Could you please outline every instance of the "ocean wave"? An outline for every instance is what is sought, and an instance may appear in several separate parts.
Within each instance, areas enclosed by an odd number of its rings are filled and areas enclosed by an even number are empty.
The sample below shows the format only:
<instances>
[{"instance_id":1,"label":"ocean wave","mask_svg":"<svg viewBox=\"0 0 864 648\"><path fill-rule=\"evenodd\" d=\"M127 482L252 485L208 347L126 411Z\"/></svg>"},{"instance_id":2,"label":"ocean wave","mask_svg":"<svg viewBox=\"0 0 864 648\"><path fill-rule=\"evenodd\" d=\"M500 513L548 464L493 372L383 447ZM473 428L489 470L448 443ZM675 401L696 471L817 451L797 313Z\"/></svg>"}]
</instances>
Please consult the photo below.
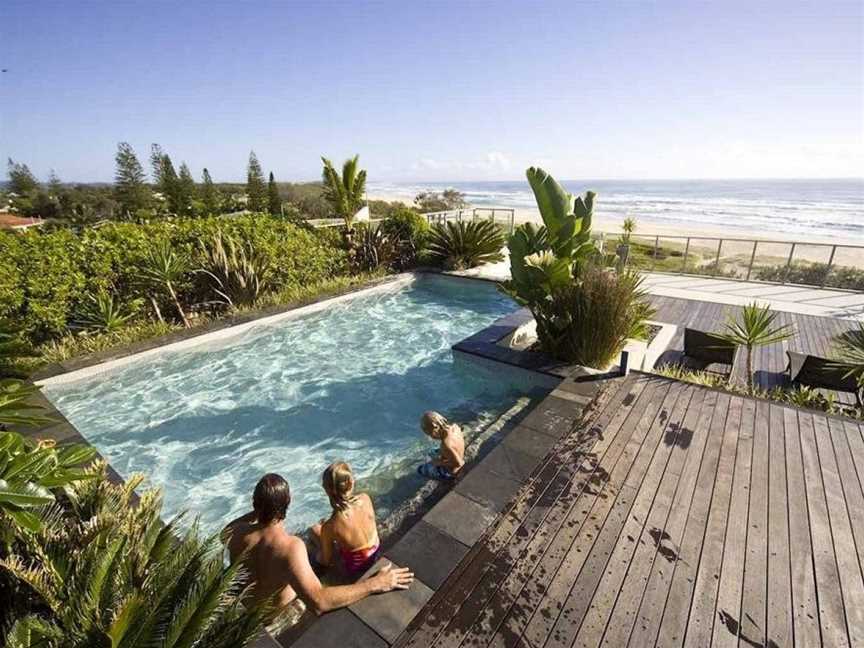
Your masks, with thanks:
<instances>
[{"instance_id":1,"label":"ocean wave","mask_svg":"<svg viewBox=\"0 0 864 648\"><path fill-rule=\"evenodd\" d=\"M589 187L596 188L598 195L595 211L599 217L615 218L634 217L665 224L688 223L757 231L782 231L786 233L864 237L864 181L854 180L802 181L594 181L564 182L567 188ZM536 205L533 194L525 182L425 183L370 183L370 191L378 190L382 193L414 195L423 191L438 191L452 187L464 193L468 202L477 207L494 206L519 209L535 209Z\"/></svg>"}]
</instances>

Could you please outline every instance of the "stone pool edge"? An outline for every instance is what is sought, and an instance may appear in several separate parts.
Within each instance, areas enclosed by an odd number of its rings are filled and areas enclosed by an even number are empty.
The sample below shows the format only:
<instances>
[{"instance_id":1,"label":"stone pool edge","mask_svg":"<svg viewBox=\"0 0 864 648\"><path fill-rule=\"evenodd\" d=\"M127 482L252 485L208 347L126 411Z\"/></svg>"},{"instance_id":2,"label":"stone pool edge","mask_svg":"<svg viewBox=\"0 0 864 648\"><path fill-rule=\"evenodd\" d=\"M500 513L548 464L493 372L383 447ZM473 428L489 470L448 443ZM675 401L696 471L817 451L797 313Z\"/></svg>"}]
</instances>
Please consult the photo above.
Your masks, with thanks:
<instances>
[{"instance_id":1,"label":"stone pool edge","mask_svg":"<svg viewBox=\"0 0 864 648\"><path fill-rule=\"evenodd\" d=\"M589 414L607 382L619 375L589 373L578 367L553 361L543 354L510 349L496 344L531 317L526 308L498 319L491 325L453 345L452 351L484 364L503 363L536 374L550 386L551 392L533 407L527 407L497 433L498 442L492 450L470 465L451 488L403 534L384 546L383 558L362 577L366 579L386 563L412 568L416 579L410 589L369 597L349 607L315 618L307 614L299 624L282 632L276 639L264 638L256 648L344 646L348 647L389 648L477 543L482 539L498 518L509 510L521 488L533 478L557 443Z\"/></svg>"}]
</instances>

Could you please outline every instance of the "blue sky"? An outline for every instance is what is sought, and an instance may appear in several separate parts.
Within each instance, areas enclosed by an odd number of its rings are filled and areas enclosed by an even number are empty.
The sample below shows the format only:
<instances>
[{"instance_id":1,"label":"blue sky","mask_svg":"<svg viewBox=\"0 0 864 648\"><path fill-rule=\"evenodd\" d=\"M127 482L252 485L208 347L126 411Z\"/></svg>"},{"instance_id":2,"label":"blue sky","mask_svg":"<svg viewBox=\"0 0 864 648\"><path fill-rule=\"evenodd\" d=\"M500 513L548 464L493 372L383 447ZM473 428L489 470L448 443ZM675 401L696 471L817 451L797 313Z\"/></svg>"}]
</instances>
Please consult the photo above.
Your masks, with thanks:
<instances>
[{"instance_id":1,"label":"blue sky","mask_svg":"<svg viewBox=\"0 0 864 648\"><path fill-rule=\"evenodd\" d=\"M25 162L42 177L53 167L65 181L111 180L116 142L130 141L144 161L151 142L160 142L176 161L187 160L196 175L207 165L216 180L240 180L250 148L282 180L318 178L322 153L337 161L358 152L373 181L516 179L529 164L541 164L561 178L843 177L864 175L864 10L861 2L381 2L52 2L4 0L0 5L0 87L0 155Z\"/></svg>"}]
</instances>

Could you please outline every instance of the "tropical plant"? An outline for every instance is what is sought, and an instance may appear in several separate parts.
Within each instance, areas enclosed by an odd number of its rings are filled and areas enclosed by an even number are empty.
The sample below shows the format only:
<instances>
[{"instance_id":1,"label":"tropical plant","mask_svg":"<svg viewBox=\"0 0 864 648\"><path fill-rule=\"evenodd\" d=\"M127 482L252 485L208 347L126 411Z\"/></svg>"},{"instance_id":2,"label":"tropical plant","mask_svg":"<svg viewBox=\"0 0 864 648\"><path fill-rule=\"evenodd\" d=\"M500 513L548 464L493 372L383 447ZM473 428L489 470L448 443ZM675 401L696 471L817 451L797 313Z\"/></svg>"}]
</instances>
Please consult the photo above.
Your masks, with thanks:
<instances>
[{"instance_id":1,"label":"tropical plant","mask_svg":"<svg viewBox=\"0 0 864 648\"><path fill-rule=\"evenodd\" d=\"M415 265L420 255L425 251L431 228L427 220L415 211L407 208L403 208L395 210L380 223L379 227L388 238L394 243L395 251L394 265L397 270L405 270Z\"/></svg>"},{"instance_id":2,"label":"tropical plant","mask_svg":"<svg viewBox=\"0 0 864 648\"><path fill-rule=\"evenodd\" d=\"M355 156L344 161L341 176L329 159L322 157L323 167L322 175L323 187L323 196L330 204L334 214L343 219L346 229L350 230L353 225L353 218L363 205L365 199L366 171L359 169L359 155Z\"/></svg>"},{"instance_id":3,"label":"tropical plant","mask_svg":"<svg viewBox=\"0 0 864 648\"><path fill-rule=\"evenodd\" d=\"M113 294L104 289L88 295L78 314L74 326L86 331L102 333L113 333L124 327L135 315L140 304L137 300L130 302L128 306L120 303Z\"/></svg>"},{"instance_id":4,"label":"tropical plant","mask_svg":"<svg viewBox=\"0 0 864 648\"><path fill-rule=\"evenodd\" d=\"M837 362L846 372L845 377L854 376L860 388L864 389L864 322L858 321L857 326L838 335L835 339L836 350L840 358Z\"/></svg>"},{"instance_id":5,"label":"tropical plant","mask_svg":"<svg viewBox=\"0 0 864 648\"><path fill-rule=\"evenodd\" d=\"M356 270L363 272L375 270L382 267L389 267L396 257L396 245L384 231L381 227L362 223L356 227L351 249L352 263Z\"/></svg>"},{"instance_id":6,"label":"tropical plant","mask_svg":"<svg viewBox=\"0 0 864 648\"><path fill-rule=\"evenodd\" d=\"M508 243L511 271L511 280L503 284L504 290L518 302L532 310L536 317L549 300L553 291L570 285L578 276L584 265L599 254L590 237L595 193L588 191L585 196L575 197L567 192L547 172L531 166L526 173L529 183L532 188L544 225L538 229L530 224L519 226L510 237Z\"/></svg>"},{"instance_id":7,"label":"tropical plant","mask_svg":"<svg viewBox=\"0 0 864 648\"><path fill-rule=\"evenodd\" d=\"M95 455L95 449L87 445L68 445L58 448L51 442L35 442L15 432L7 431L0 433L0 538L5 546L10 546L15 534L21 531L35 533L42 528L41 509L55 501L52 490L62 488L77 481L90 478L90 474L80 465L92 460Z\"/></svg>"},{"instance_id":8,"label":"tropical plant","mask_svg":"<svg viewBox=\"0 0 864 648\"><path fill-rule=\"evenodd\" d=\"M642 289L639 276L621 268L617 273L604 267L604 259L590 238L595 194L591 192L575 197L567 192L544 170L532 167L526 173L544 224L541 228L530 224L519 225L509 239L511 280L502 284L502 290L532 311L537 327L538 344L543 351L561 360L600 368L611 362L624 345L627 338L642 338L646 331L645 321L653 312Z\"/></svg>"},{"instance_id":9,"label":"tropical plant","mask_svg":"<svg viewBox=\"0 0 864 648\"><path fill-rule=\"evenodd\" d=\"M49 417L42 415L43 407L32 402L38 390L36 387L21 380L10 378L0 379L0 431L21 427L29 427L46 424L54 421Z\"/></svg>"},{"instance_id":10,"label":"tropical plant","mask_svg":"<svg viewBox=\"0 0 864 648\"><path fill-rule=\"evenodd\" d=\"M724 337L732 343L746 347L746 364L747 386L748 392L752 393L754 388L753 373L753 361L752 356L754 348L780 342L789 338L793 335L794 329L790 324L774 325L778 314L772 311L766 306L762 307L754 302L743 307L740 319L730 317L727 322Z\"/></svg>"},{"instance_id":11,"label":"tropical plant","mask_svg":"<svg viewBox=\"0 0 864 648\"><path fill-rule=\"evenodd\" d=\"M140 277L149 285L166 292L172 301L184 326L189 327L190 323L177 294L176 286L184 278L189 268L185 259L175 252L169 241L164 239L157 242L148 250L143 259ZM157 300L151 296L152 303L160 320L162 319Z\"/></svg>"},{"instance_id":12,"label":"tropical plant","mask_svg":"<svg viewBox=\"0 0 864 648\"><path fill-rule=\"evenodd\" d=\"M622 234L620 239L622 244L629 244L632 234L636 228L636 221L633 217L628 217L624 219L622 226Z\"/></svg>"},{"instance_id":13,"label":"tropical plant","mask_svg":"<svg viewBox=\"0 0 864 648\"><path fill-rule=\"evenodd\" d=\"M431 261L451 270L461 270L478 266L485 263L492 263L503 260L502 250L505 240L502 229L492 221L482 220L466 222L448 221L444 223L437 223L432 227L428 242L428 253Z\"/></svg>"},{"instance_id":14,"label":"tropical plant","mask_svg":"<svg viewBox=\"0 0 864 648\"><path fill-rule=\"evenodd\" d=\"M267 285L270 268L267 259L250 243L241 243L217 230L216 234L206 243L200 242L200 250L203 260L203 266L199 271L210 279L210 288L221 298L222 302L231 308L254 305Z\"/></svg>"},{"instance_id":15,"label":"tropical plant","mask_svg":"<svg viewBox=\"0 0 864 648\"><path fill-rule=\"evenodd\" d=\"M0 567L32 592L32 600L19 604L18 617L8 635L9 647L84 648L103 646L186 648L214 648L246 646L259 634L269 609L251 602L239 562L226 568L219 537L201 539L195 524L183 532L177 518L165 525L160 519L161 497L159 491L147 491L134 506L134 490L143 480L137 475L123 485L112 485L106 477L104 463L88 471L92 479L69 486L63 507L54 508L52 524L21 539L20 550L0 561Z\"/></svg>"},{"instance_id":16,"label":"tropical plant","mask_svg":"<svg viewBox=\"0 0 864 648\"><path fill-rule=\"evenodd\" d=\"M8 376L20 376L20 372L16 366L16 362L22 358L33 357L35 353L32 347L24 337L22 327L8 320L0 319L0 378Z\"/></svg>"}]
</instances>

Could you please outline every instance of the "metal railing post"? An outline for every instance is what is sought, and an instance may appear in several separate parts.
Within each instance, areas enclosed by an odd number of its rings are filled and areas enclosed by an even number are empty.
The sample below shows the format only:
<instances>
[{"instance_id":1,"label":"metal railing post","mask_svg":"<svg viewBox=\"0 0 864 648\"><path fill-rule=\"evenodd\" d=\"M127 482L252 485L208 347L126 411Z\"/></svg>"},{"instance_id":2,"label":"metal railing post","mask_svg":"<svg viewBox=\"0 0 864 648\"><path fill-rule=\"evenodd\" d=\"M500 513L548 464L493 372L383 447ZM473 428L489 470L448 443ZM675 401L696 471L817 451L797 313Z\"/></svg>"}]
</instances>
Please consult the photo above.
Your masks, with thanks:
<instances>
[{"instance_id":1,"label":"metal railing post","mask_svg":"<svg viewBox=\"0 0 864 648\"><path fill-rule=\"evenodd\" d=\"M830 274L835 256L837 245L833 245L826 269L819 287L824 287Z\"/></svg>"},{"instance_id":2,"label":"metal railing post","mask_svg":"<svg viewBox=\"0 0 864 648\"><path fill-rule=\"evenodd\" d=\"M689 236L686 241L685 250L683 260L682 268L679 274L683 274L686 270L687 266L687 261L689 253L690 242L691 240Z\"/></svg>"},{"instance_id":3,"label":"metal railing post","mask_svg":"<svg viewBox=\"0 0 864 648\"><path fill-rule=\"evenodd\" d=\"M753 247L747 272L746 280L750 280L752 269L755 259L758 244L758 240L753 240Z\"/></svg>"},{"instance_id":4,"label":"metal railing post","mask_svg":"<svg viewBox=\"0 0 864 648\"><path fill-rule=\"evenodd\" d=\"M784 270L782 281L781 283L784 284L788 281L788 276L796 246L795 241L791 245L790 251L786 266Z\"/></svg>"},{"instance_id":5,"label":"metal railing post","mask_svg":"<svg viewBox=\"0 0 864 648\"><path fill-rule=\"evenodd\" d=\"M509 233L512 235L515 229L515 210L511 209L510 212L510 226Z\"/></svg>"},{"instance_id":6,"label":"metal railing post","mask_svg":"<svg viewBox=\"0 0 864 648\"><path fill-rule=\"evenodd\" d=\"M716 276L719 270L719 261L721 253L722 243L723 245L723 238L719 239L717 251L715 258L715 265L712 276Z\"/></svg>"},{"instance_id":7,"label":"metal railing post","mask_svg":"<svg viewBox=\"0 0 864 648\"><path fill-rule=\"evenodd\" d=\"M652 266L652 272L656 267L659 248L659 234L655 238L655 242L653 259Z\"/></svg>"}]
</instances>

